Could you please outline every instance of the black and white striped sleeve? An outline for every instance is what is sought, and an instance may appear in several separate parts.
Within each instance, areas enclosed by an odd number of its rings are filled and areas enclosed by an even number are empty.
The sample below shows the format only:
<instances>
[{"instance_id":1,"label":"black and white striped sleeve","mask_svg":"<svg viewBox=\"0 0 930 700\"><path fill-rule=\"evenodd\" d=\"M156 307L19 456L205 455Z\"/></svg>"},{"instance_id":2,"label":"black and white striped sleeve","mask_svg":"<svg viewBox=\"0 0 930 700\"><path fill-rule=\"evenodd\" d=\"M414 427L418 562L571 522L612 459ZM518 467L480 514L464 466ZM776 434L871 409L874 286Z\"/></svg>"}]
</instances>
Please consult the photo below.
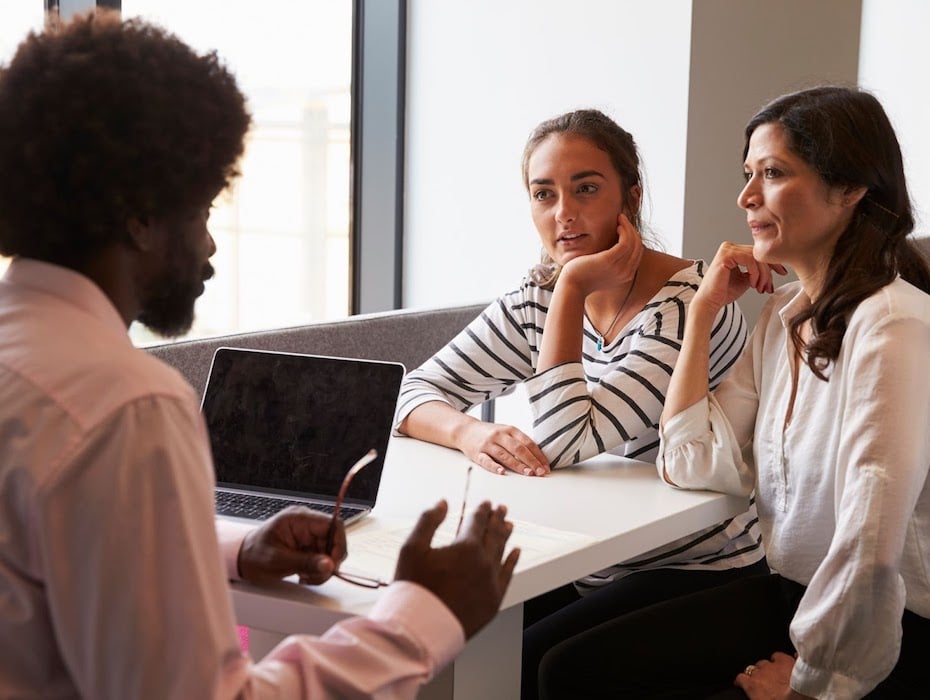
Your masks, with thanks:
<instances>
[{"instance_id":1,"label":"black and white striped sleeve","mask_svg":"<svg viewBox=\"0 0 930 700\"><path fill-rule=\"evenodd\" d=\"M625 336L607 357L597 352L592 338L584 338L583 361L562 364L532 377L527 384L534 424L532 435L554 467L569 465L634 441L640 441L639 453L651 456L658 445L657 428L673 368L680 351L687 303L693 295L693 289L684 294L673 294L646 307L633 328L625 329ZM716 320L711 345L710 385L715 386L739 355L746 341L746 325L738 306L732 304L722 309Z\"/></svg>"},{"instance_id":2,"label":"black and white striped sleeve","mask_svg":"<svg viewBox=\"0 0 930 700\"><path fill-rule=\"evenodd\" d=\"M472 406L497 397L532 374L533 352L529 341L537 332L533 301L525 301L522 288L496 300L449 343L420 367L408 374L402 385L395 420L395 428L418 406L429 401L442 401L463 412Z\"/></svg>"}]
</instances>

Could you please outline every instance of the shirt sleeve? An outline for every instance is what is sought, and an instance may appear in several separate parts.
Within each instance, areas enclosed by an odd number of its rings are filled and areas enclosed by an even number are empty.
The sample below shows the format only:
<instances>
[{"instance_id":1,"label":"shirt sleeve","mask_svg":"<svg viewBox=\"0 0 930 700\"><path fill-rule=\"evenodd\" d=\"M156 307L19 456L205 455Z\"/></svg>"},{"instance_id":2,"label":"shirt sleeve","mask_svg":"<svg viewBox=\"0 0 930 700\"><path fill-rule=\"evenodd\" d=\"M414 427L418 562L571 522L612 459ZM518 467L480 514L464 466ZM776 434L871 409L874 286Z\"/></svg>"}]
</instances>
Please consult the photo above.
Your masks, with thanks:
<instances>
[{"instance_id":1,"label":"shirt sleeve","mask_svg":"<svg viewBox=\"0 0 930 700\"><path fill-rule=\"evenodd\" d=\"M250 524L221 519L217 519L215 524L220 550L229 580L233 581L241 579L238 568L238 557L242 544L247 533L256 527Z\"/></svg>"},{"instance_id":2,"label":"shirt sleeve","mask_svg":"<svg viewBox=\"0 0 930 700\"><path fill-rule=\"evenodd\" d=\"M518 290L496 300L449 343L420 367L409 373L402 384L395 421L395 428L418 406L431 401L443 401L461 412L475 405L498 397L531 375L533 371L531 350L523 324L532 322L524 311L529 301L521 301L522 293Z\"/></svg>"},{"instance_id":3,"label":"shirt sleeve","mask_svg":"<svg viewBox=\"0 0 930 700\"><path fill-rule=\"evenodd\" d=\"M914 318L897 318L893 314L871 325L861 336L845 338L844 347L850 350L850 361L842 376L830 377L848 385L848 395L855 395L844 411L839 443L835 532L827 555L817 568L792 622L791 635L799 655L790 683L798 692L818 697L862 697L890 673L898 658L901 640L901 620L908 590L900 568L907 540L924 537L915 518L915 506L925 490L930 462L930 440L926 429L930 422L930 376L925 365L930 352L930 326Z\"/></svg>"},{"instance_id":4,"label":"shirt sleeve","mask_svg":"<svg viewBox=\"0 0 930 700\"><path fill-rule=\"evenodd\" d=\"M351 618L334 626L318 639L302 635L288 637L276 647L257 665L245 658L231 660L224 672L225 687L216 697L260 698L323 697L389 699L414 698L421 686L460 651L464 644L464 634L456 618L433 594L410 582L396 582L386 589L369 616Z\"/></svg>"},{"instance_id":5,"label":"shirt sleeve","mask_svg":"<svg viewBox=\"0 0 930 700\"><path fill-rule=\"evenodd\" d=\"M649 313L649 320L637 326L631 333L630 342L618 344L622 350L609 360L611 368L596 381L589 381L582 362L571 362L553 367L530 378L527 385L533 420L533 436L554 467L573 464L648 434L654 440L672 372L681 347L687 301L694 293L689 291L688 297L674 296ZM709 380L715 385L731 366L745 344L746 332L742 314L734 303L721 310L715 322L711 341L712 357Z\"/></svg>"},{"instance_id":6,"label":"shirt sleeve","mask_svg":"<svg viewBox=\"0 0 930 700\"><path fill-rule=\"evenodd\" d=\"M207 436L199 413L191 401L151 396L127 405L75 449L67 464L41 493L41 558L46 564L49 608L62 655L82 696L98 698L157 697L252 698L353 696L353 686L372 691L376 697L413 697L417 688L462 647L465 638L457 620L432 594L411 584L395 584L369 618L350 619L334 627L321 638L294 636L257 665L241 654L227 584L228 573L218 546L213 507L213 478Z\"/></svg>"}]
</instances>

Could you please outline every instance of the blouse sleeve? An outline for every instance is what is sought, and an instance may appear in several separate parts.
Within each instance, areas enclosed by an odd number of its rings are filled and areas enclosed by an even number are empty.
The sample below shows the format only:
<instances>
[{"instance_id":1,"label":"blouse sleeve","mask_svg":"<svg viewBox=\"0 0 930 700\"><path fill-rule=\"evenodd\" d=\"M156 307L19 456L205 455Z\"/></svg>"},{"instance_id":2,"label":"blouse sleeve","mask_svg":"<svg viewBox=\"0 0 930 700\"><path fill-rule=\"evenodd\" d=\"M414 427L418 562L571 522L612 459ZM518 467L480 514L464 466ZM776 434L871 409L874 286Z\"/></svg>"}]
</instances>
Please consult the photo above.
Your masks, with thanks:
<instances>
[{"instance_id":1,"label":"blouse sleeve","mask_svg":"<svg viewBox=\"0 0 930 700\"><path fill-rule=\"evenodd\" d=\"M666 475L677 487L691 489L709 489L737 495L747 495L753 490L755 478L750 450L759 402L758 385L763 351L765 318L756 327L749 343L727 376L716 390L700 401L668 419L659 431L660 447L656 462L660 478Z\"/></svg>"},{"instance_id":2,"label":"blouse sleeve","mask_svg":"<svg viewBox=\"0 0 930 700\"><path fill-rule=\"evenodd\" d=\"M499 396L531 375L533 371L533 351L528 338L537 331L533 310L539 308L538 302L527 299L523 293L521 289L504 296L491 303L485 310L449 343L420 367L408 374L402 384L395 421L395 429L419 405L432 401L442 401L461 411Z\"/></svg>"}]
</instances>

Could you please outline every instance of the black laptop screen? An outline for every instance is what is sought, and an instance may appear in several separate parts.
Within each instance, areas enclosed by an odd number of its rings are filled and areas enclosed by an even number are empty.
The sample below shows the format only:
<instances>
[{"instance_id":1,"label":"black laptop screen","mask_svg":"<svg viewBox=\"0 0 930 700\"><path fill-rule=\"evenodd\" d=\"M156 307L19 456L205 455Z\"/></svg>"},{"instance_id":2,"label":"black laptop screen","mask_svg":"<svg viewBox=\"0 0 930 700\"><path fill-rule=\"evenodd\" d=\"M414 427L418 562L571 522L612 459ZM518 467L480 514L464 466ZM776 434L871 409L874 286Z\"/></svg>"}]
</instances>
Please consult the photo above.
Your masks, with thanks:
<instances>
[{"instance_id":1,"label":"black laptop screen","mask_svg":"<svg viewBox=\"0 0 930 700\"><path fill-rule=\"evenodd\" d=\"M378 458L354 477L345 501L371 505L375 502L404 368L400 364L326 357L219 348L215 354L202 406L210 437L218 485L275 493L334 498L349 467L370 448L378 450Z\"/></svg>"}]
</instances>

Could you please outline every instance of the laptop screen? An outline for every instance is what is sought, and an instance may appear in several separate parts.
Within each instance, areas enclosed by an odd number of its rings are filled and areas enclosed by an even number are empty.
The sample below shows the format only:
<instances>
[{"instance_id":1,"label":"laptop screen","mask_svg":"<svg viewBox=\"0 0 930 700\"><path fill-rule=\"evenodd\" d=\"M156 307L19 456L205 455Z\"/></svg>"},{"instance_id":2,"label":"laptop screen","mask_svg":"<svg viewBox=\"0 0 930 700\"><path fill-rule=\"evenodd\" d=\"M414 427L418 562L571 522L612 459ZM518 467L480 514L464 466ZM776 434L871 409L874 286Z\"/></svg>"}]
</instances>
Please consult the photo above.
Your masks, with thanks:
<instances>
[{"instance_id":1,"label":"laptop screen","mask_svg":"<svg viewBox=\"0 0 930 700\"><path fill-rule=\"evenodd\" d=\"M349 467L370 448L378 450L378 458L354 477L345 502L373 505L376 498L404 367L397 363L222 348L216 350L201 408L208 426L218 486L333 500Z\"/></svg>"}]
</instances>

